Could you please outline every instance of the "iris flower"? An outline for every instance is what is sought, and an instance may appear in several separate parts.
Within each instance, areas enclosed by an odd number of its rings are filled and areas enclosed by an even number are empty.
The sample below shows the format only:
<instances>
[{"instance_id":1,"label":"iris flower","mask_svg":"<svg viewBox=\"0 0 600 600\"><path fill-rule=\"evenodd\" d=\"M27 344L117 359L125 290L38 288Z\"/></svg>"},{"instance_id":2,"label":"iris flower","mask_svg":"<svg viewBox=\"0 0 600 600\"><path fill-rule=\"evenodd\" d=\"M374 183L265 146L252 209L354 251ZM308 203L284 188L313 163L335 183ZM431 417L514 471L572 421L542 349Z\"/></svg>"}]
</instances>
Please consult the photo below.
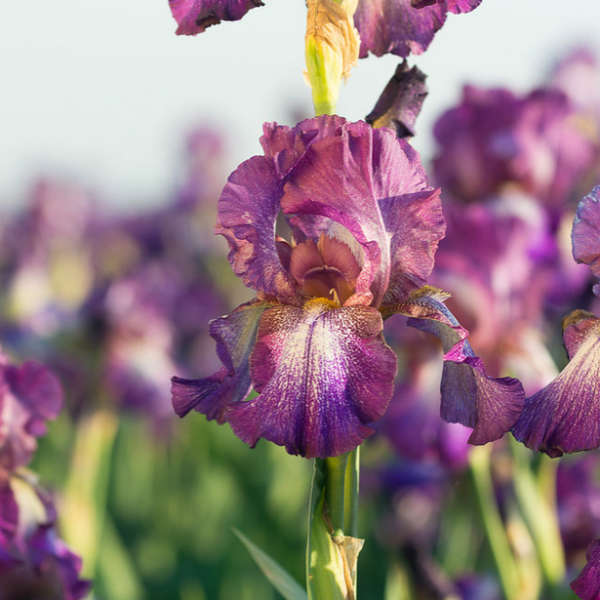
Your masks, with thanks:
<instances>
[{"instance_id":1,"label":"iris flower","mask_svg":"<svg viewBox=\"0 0 600 600\"><path fill-rule=\"evenodd\" d=\"M410 54L419 54L425 51L431 42L435 34L444 25L448 12L463 13L471 11L480 4L482 0L359 0L354 19L354 24L361 38L360 57L367 57L369 52L379 56L389 53L404 57ZM261 0L169 0L170 9L178 25L177 34L194 35L203 32L208 27L224 20L229 21L240 20L249 10L265 5Z\"/></svg>"},{"instance_id":2,"label":"iris flower","mask_svg":"<svg viewBox=\"0 0 600 600\"><path fill-rule=\"evenodd\" d=\"M597 448L600 444L600 404L598 394L600 382L600 319L588 311L576 310L563 320L563 339L570 361L558 376L544 388L527 399L523 412L513 430L514 436L532 449L544 451L551 456L559 456L566 452L572 452ZM574 222L572 236L574 257L577 261L589 265L594 276L600 276L600 185L580 202ZM600 295L600 288L597 283L593 292Z\"/></svg>"},{"instance_id":3,"label":"iris flower","mask_svg":"<svg viewBox=\"0 0 600 600\"><path fill-rule=\"evenodd\" d=\"M467 333L443 304L446 294L424 285L432 269L436 247L445 232L439 190L430 188L416 152L387 128L376 130L363 122L350 123L338 116L323 116L301 122L295 128L266 124L261 142L265 153L243 162L230 177L220 197L216 231L228 240L232 269L258 296L226 316L213 320L209 328L223 366L216 374L201 380L173 379L173 406L180 417L194 409L219 422L228 422L240 439L253 446L262 437L306 457L336 456L359 445L372 431L369 425L384 414L392 394L397 358L383 340L383 317L398 313L412 317L408 323L440 337L446 358L442 379L442 413L445 418L475 428L469 441L481 444L501 436L512 426L521 410L524 396L520 382L510 378L490 379L466 339ZM248 398L252 387L259 395Z\"/></svg>"}]
</instances>

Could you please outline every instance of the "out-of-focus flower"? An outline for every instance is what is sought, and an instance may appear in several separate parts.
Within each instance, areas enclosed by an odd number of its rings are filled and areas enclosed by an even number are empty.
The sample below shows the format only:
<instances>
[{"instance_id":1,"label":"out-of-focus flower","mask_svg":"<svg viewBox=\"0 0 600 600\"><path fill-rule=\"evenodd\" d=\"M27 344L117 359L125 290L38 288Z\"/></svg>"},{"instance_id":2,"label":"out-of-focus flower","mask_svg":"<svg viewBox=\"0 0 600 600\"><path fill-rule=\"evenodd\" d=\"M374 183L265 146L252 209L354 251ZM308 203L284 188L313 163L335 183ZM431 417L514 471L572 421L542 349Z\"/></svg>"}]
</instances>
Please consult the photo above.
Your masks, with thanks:
<instances>
[{"instance_id":1,"label":"out-of-focus flower","mask_svg":"<svg viewBox=\"0 0 600 600\"><path fill-rule=\"evenodd\" d=\"M416 152L387 129L374 130L364 122L350 123L337 116L324 116L302 122L293 129L269 124L261 141L266 155L249 158L231 175L220 199L217 232L225 236L231 248L229 258L235 272L259 293L257 299L210 323L223 369L207 379L194 380L173 379L173 405L181 417L193 408L220 422L228 421L239 438L253 446L261 436L305 456L333 456L352 449L373 431L368 425L383 415L391 396L397 359L382 339L382 316L400 313L411 317L410 324L441 337L446 355L442 381L442 411L446 418L475 428L469 441L479 444L500 437L513 424L521 409L523 394L520 383L512 379L491 380L466 340L467 334L443 304L444 294L423 286L433 266L434 253L444 228L438 191L429 187ZM287 238L273 233L278 219ZM244 402L252 386L260 395Z\"/></svg>"},{"instance_id":2,"label":"out-of-focus flower","mask_svg":"<svg viewBox=\"0 0 600 600\"><path fill-rule=\"evenodd\" d=\"M560 460L557 471L557 507L561 534L566 554L568 559L585 550L593 540L594 536L600 531L600 482L597 478L600 474L600 463L596 454L590 453L574 457L570 460Z\"/></svg>"},{"instance_id":3,"label":"out-of-focus flower","mask_svg":"<svg viewBox=\"0 0 600 600\"><path fill-rule=\"evenodd\" d=\"M88 593L89 583L78 578L82 562L58 538L54 528L56 512L50 499L38 486L33 476L23 468L30 460L37 445L36 438L46 432L46 421L57 417L62 404L62 392L58 381L50 371L40 364L28 361L18 368L1 355L0 368L0 600L16 600L24 598L42 598L50 600L78 600Z\"/></svg>"},{"instance_id":4,"label":"out-of-focus flower","mask_svg":"<svg viewBox=\"0 0 600 600\"><path fill-rule=\"evenodd\" d=\"M0 469L13 470L28 463L37 446L36 439L46 432L46 421L56 418L62 406L62 392L57 379L47 368L37 362L27 362L19 367L10 364L4 356L0 354Z\"/></svg>"},{"instance_id":5,"label":"out-of-focus flower","mask_svg":"<svg viewBox=\"0 0 600 600\"><path fill-rule=\"evenodd\" d=\"M555 89L539 89L520 97L505 89L483 89L466 85L461 104L443 114L436 124L434 132L440 148L434 163L437 182L454 197L463 201L475 201L495 195L508 185L517 186L521 191L534 197L553 210L563 210L576 182L589 167L594 159L596 150L589 133L580 126L575 108L563 93Z\"/></svg>"},{"instance_id":6,"label":"out-of-focus flower","mask_svg":"<svg viewBox=\"0 0 600 600\"><path fill-rule=\"evenodd\" d=\"M513 430L515 437L531 448L544 451L551 456L559 456L563 453L596 448L600 443L600 405L596 394L600 378L600 319L588 311L576 310L563 320L563 339L570 361L558 376L544 388L526 400L524 410ZM580 202L573 227L573 256L579 261L589 265L596 276L598 275L597 261L599 248L598 241L600 218L600 186ZM598 294L598 284L594 290Z\"/></svg>"},{"instance_id":7,"label":"out-of-focus flower","mask_svg":"<svg viewBox=\"0 0 600 600\"><path fill-rule=\"evenodd\" d=\"M90 582L80 579L81 559L71 551L58 536L55 529L56 512L50 498L40 490L31 474L22 472L14 475L8 480L0 480L0 513L3 519L0 532L0 600L20 600L26 598L42 598L46 600L79 600L86 596L90 588Z\"/></svg>"},{"instance_id":8,"label":"out-of-focus flower","mask_svg":"<svg viewBox=\"0 0 600 600\"><path fill-rule=\"evenodd\" d=\"M448 232L439 249L432 281L439 286L454 292L447 303L459 320L470 330L472 342L492 375L511 373L521 379L527 391L537 390L557 375L553 362L544 346L540 329L548 289L554 285L555 270L552 260L555 254L542 255L547 243L547 218L540 206L530 198L514 192L467 205L451 203L447 206Z\"/></svg>"},{"instance_id":9,"label":"out-of-focus flower","mask_svg":"<svg viewBox=\"0 0 600 600\"><path fill-rule=\"evenodd\" d=\"M596 540L589 547L587 553L587 563L579 576L570 584L573 590L581 600L597 600L600 596L600 540Z\"/></svg>"}]
</instances>

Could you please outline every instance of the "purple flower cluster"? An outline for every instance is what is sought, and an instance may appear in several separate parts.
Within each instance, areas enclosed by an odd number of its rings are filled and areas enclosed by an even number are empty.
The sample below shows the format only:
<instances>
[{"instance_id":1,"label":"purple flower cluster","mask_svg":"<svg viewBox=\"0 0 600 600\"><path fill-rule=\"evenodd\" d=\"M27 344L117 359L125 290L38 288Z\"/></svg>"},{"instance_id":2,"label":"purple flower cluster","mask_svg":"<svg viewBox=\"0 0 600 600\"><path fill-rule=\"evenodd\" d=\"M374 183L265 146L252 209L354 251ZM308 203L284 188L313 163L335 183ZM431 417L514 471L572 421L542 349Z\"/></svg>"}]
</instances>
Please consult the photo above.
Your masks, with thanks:
<instances>
[{"instance_id":1,"label":"purple flower cluster","mask_svg":"<svg viewBox=\"0 0 600 600\"><path fill-rule=\"evenodd\" d=\"M24 470L36 448L36 439L45 433L47 420L56 418L62 404L62 393L57 378L41 364L29 361L19 367L11 365L2 354L0 365L0 599L7 600L26 598L46 598L56 600L77 600L84 597L89 589L89 582L80 579L81 561L58 537L55 526L56 514L52 501L38 486L32 474Z\"/></svg>"},{"instance_id":2,"label":"purple flower cluster","mask_svg":"<svg viewBox=\"0 0 600 600\"><path fill-rule=\"evenodd\" d=\"M223 281L220 289L214 282L223 250L205 232L214 218L214 201L223 153L223 139L212 130L204 127L192 131L187 144L187 175L183 184L168 205L137 214L109 214L98 209L91 195L75 185L44 178L36 184L24 208L4 221L3 236L5 251L0 259L0 281L4 290L0 314L0 335L5 346L21 356L34 356L50 365L69 383L67 387L69 405L73 412L88 411L102 398L150 417L157 425L171 419L169 380L173 371L191 372L199 363L209 369L216 366L206 346L207 319L226 310L225 294L237 294L235 287Z\"/></svg>"}]
</instances>

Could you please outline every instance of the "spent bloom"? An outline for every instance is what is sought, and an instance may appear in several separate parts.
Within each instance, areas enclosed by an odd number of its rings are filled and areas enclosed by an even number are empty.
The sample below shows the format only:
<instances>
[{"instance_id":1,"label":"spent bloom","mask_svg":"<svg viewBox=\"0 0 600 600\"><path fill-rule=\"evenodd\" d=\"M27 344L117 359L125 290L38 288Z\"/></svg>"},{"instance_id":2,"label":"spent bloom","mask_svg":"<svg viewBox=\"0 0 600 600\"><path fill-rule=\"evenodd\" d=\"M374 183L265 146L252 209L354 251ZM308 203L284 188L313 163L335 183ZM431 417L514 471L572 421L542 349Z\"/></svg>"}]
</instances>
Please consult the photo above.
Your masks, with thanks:
<instances>
[{"instance_id":1,"label":"spent bloom","mask_svg":"<svg viewBox=\"0 0 600 600\"><path fill-rule=\"evenodd\" d=\"M229 260L236 274L258 293L255 299L211 323L210 330L223 368L210 377L198 380L173 379L173 406L181 417L194 408L221 423L227 421L242 440L253 446L261 437L285 446L289 453L323 457L337 455L355 447L373 432L369 425L384 414L392 394L397 359L382 337L383 318L398 313L411 317L409 323L441 338L446 360L442 377L442 413L445 418L475 428L469 441L480 444L499 437L512 426L521 409L524 391L516 379L489 379L466 339L467 333L443 304L446 294L424 285L433 267L435 249L445 230L438 190L430 188L416 152L389 129L374 130L364 122L350 123L337 116L323 116L301 122L293 128L267 123L261 141L265 155L249 158L231 175L220 198L217 230L230 244ZM259 396L247 398L252 387Z\"/></svg>"}]
</instances>

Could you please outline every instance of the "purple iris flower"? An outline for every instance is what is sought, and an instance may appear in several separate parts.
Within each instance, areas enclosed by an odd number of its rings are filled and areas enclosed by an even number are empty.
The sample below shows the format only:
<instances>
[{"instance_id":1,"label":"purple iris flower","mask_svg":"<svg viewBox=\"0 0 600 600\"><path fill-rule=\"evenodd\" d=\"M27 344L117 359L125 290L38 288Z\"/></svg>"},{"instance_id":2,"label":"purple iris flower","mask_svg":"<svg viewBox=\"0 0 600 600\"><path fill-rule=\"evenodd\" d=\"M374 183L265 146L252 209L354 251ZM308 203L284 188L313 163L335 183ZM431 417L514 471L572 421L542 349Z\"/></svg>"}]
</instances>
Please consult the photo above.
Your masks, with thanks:
<instances>
[{"instance_id":1,"label":"purple iris flower","mask_svg":"<svg viewBox=\"0 0 600 600\"><path fill-rule=\"evenodd\" d=\"M58 536L55 528L56 512L51 500L36 484L32 477L24 473L12 475L9 479L0 475L0 599L5 600L19 600L25 598L43 598L49 600L79 600L85 597L90 589L90 582L80 578L81 559L71 551Z\"/></svg>"},{"instance_id":2,"label":"purple iris flower","mask_svg":"<svg viewBox=\"0 0 600 600\"><path fill-rule=\"evenodd\" d=\"M361 37L360 58L368 56L369 52L379 56L389 53L404 57L410 54L419 54L425 51L431 42L435 34L445 23L448 11L455 14L470 12L480 4L482 0L359 0L353 22ZM260 0L168 0L172 14L178 24L176 34L193 35L203 32L208 27L224 20L233 21L241 19L250 10L265 4Z\"/></svg>"},{"instance_id":3,"label":"purple iris flower","mask_svg":"<svg viewBox=\"0 0 600 600\"><path fill-rule=\"evenodd\" d=\"M562 211L576 184L590 167L596 156L597 150L586 129L579 124L576 109L564 93L556 89L537 89L524 96L518 96L505 89L483 89L466 85L461 103L443 114L433 129L440 148L434 164L437 181L445 190L458 199L469 202L496 195L509 185L516 186L523 192L534 197L553 210Z\"/></svg>"},{"instance_id":4,"label":"purple iris flower","mask_svg":"<svg viewBox=\"0 0 600 600\"><path fill-rule=\"evenodd\" d=\"M374 130L364 122L350 123L337 116L323 116L301 122L294 128L267 124L261 141L265 154L245 161L231 176L220 197L217 230L230 245L229 261L246 285L257 290L257 298L211 323L210 332L224 368L204 380L173 379L173 406L180 417L194 409L221 423L227 421L241 439L252 446L262 437L285 447L291 453L311 457L333 456L351 450L373 432L369 425L384 414L392 394L397 359L382 337L383 317L398 313L411 317L409 324L441 337L446 359L442 379L442 413L445 418L475 428L469 441L481 444L501 436L512 426L521 410L524 395L520 382L509 378L495 380L487 377L483 365L466 340L467 334L442 302L448 296L424 285L432 269L435 251L445 229L438 190L430 188L416 152L389 129ZM260 395L248 400L251 387Z\"/></svg>"},{"instance_id":5,"label":"purple iris flower","mask_svg":"<svg viewBox=\"0 0 600 600\"><path fill-rule=\"evenodd\" d=\"M544 388L527 399L523 412L513 430L515 437L531 448L544 451L551 456L559 456L566 452L594 449L600 445L600 407L597 396L598 383L600 379L600 319L588 311L576 310L563 320L563 339L570 361L558 376ZM573 227L573 254L576 260L590 266L592 273L596 276L600 275L599 265L600 247L600 185L579 203ZM594 288L596 294L600 293L599 285Z\"/></svg>"},{"instance_id":6,"label":"purple iris flower","mask_svg":"<svg viewBox=\"0 0 600 600\"><path fill-rule=\"evenodd\" d=\"M3 469L11 471L28 463L37 446L36 439L46 433L46 421L56 418L62 406L62 390L56 377L43 365L30 361L18 367L9 363L4 356L0 355L0 476Z\"/></svg>"}]
</instances>

